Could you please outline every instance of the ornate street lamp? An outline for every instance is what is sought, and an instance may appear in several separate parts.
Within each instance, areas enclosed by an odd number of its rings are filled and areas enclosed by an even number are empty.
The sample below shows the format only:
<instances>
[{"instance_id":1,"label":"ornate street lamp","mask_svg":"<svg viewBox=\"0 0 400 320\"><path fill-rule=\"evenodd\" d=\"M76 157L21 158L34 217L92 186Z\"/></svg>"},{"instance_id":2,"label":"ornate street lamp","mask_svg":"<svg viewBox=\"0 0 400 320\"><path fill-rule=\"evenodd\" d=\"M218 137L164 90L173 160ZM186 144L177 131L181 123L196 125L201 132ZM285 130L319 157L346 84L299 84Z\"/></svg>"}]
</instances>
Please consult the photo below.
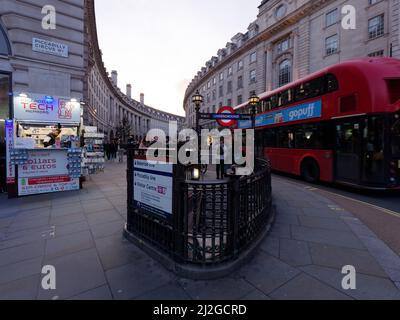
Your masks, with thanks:
<instances>
[{"instance_id":1,"label":"ornate street lamp","mask_svg":"<svg viewBox=\"0 0 400 320\"><path fill-rule=\"evenodd\" d=\"M253 91L248 103L249 104L251 108L252 118L252 128L255 129L255 120L256 110L260 102L260 98L256 95L255 91Z\"/></svg>"},{"instance_id":2,"label":"ornate street lamp","mask_svg":"<svg viewBox=\"0 0 400 320\"><path fill-rule=\"evenodd\" d=\"M196 116L196 131L199 135L200 134L199 122L200 118L199 120L200 107L203 102L203 96L199 93L198 89L195 94L192 98L192 101L195 106Z\"/></svg>"},{"instance_id":3,"label":"ornate street lamp","mask_svg":"<svg viewBox=\"0 0 400 320\"><path fill-rule=\"evenodd\" d=\"M198 172L200 172L201 154L200 148L201 142L200 143L201 139L200 125L199 120L200 122L200 107L203 102L203 97L199 92L199 90L196 90L196 94L192 97L192 101L195 106L196 116L196 131L198 135L198 143L197 147L198 155L197 153L198 159L198 169L197 167Z\"/></svg>"}]
</instances>

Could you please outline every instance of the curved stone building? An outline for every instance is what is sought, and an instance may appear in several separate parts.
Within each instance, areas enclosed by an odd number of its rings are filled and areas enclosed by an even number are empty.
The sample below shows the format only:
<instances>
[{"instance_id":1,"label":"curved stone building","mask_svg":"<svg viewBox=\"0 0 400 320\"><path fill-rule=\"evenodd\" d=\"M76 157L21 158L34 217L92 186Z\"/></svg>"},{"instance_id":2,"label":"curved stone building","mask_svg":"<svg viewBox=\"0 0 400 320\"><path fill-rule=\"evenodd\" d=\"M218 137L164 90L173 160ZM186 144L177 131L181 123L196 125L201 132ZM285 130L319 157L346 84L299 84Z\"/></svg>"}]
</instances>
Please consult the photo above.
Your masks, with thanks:
<instances>
[{"instance_id":1,"label":"curved stone building","mask_svg":"<svg viewBox=\"0 0 400 320\"><path fill-rule=\"evenodd\" d=\"M130 134L138 138L145 136L148 130L154 128L167 130L169 121L176 120L182 125L184 118L149 107L144 102L144 95L137 101L132 99L130 86L128 86L126 95L118 88L116 71L112 74L110 79L103 63L97 37L94 0L25 0L21 1L11 0L0 0L0 193L6 189L5 176L6 159L5 136L5 120L13 118L12 102L13 95L20 93L75 99L83 103L84 125L95 125L111 139L116 136L116 129L125 118L125 126L130 128ZM53 15L55 24L51 23Z\"/></svg>"},{"instance_id":2,"label":"curved stone building","mask_svg":"<svg viewBox=\"0 0 400 320\"><path fill-rule=\"evenodd\" d=\"M85 29L85 45L87 52L85 62L87 72L86 77L84 95L84 121L89 125L97 126L109 139L113 139L116 135L117 126L121 126L124 119L131 128L131 134L137 139L143 138L150 129L159 129L168 132L169 121L177 121L181 127L184 123L184 118L152 108L146 105L144 101L144 94L141 94L139 100L133 99L131 94L132 90L131 84L126 84L126 92L124 93L118 88L118 75L117 71L112 71L110 76L105 67L102 58L102 54L98 43L94 1L92 0L86 0L86 6L85 19L87 26Z\"/></svg>"},{"instance_id":3,"label":"curved stone building","mask_svg":"<svg viewBox=\"0 0 400 320\"><path fill-rule=\"evenodd\" d=\"M223 105L237 106L247 101L252 91L260 94L301 78L326 66L356 57L377 56L391 56L400 58L400 41L399 30L400 2L396 0L263 0L259 7L259 13L255 21L250 24L246 32L236 34L226 46L218 51L194 77L186 91L184 101L184 107L186 114L186 126L195 127L195 110L191 98L197 89L205 97L202 112L213 112ZM342 18L349 17L348 4L355 8L355 30L345 30L342 26ZM215 122L202 123L203 127L215 127Z\"/></svg>"}]
</instances>

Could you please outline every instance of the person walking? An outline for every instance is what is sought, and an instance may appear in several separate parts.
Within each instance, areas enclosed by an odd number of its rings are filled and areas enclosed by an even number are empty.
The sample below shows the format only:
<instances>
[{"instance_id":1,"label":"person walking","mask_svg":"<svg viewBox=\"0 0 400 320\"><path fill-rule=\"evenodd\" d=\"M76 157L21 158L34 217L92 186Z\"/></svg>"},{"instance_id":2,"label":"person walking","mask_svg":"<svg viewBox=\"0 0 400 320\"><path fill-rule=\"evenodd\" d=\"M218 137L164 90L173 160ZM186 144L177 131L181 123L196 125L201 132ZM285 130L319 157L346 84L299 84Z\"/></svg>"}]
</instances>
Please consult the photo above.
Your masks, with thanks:
<instances>
[{"instance_id":1,"label":"person walking","mask_svg":"<svg viewBox=\"0 0 400 320\"><path fill-rule=\"evenodd\" d=\"M124 149L120 147L122 146L119 144L117 144L118 152L118 159L119 163L123 163L124 155Z\"/></svg>"},{"instance_id":2,"label":"person walking","mask_svg":"<svg viewBox=\"0 0 400 320\"><path fill-rule=\"evenodd\" d=\"M225 159L226 147L224 143L224 138L221 138L220 141L220 153L219 158L220 156L220 160L219 164L215 165L217 166L217 180L221 179L224 179L225 175Z\"/></svg>"}]
</instances>

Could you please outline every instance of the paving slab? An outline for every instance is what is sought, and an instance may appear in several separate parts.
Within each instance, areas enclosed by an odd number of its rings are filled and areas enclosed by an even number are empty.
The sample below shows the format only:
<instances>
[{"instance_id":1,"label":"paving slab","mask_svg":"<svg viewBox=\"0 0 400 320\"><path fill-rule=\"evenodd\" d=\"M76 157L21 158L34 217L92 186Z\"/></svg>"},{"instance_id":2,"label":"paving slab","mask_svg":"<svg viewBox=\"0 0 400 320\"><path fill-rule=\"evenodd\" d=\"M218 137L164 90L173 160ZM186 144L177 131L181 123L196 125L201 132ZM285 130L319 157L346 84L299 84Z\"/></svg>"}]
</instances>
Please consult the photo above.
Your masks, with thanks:
<instances>
[{"instance_id":1,"label":"paving slab","mask_svg":"<svg viewBox=\"0 0 400 320\"><path fill-rule=\"evenodd\" d=\"M29 277L28 277L9 282L5 284L0 284L0 300L33 300L36 298L39 284L40 282L40 275L34 275Z\"/></svg>"},{"instance_id":2,"label":"paving slab","mask_svg":"<svg viewBox=\"0 0 400 320\"><path fill-rule=\"evenodd\" d=\"M280 248L279 259L292 266L301 266L308 265L312 264L312 260L307 242L300 241L288 239L280 239L280 243L279 248Z\"/></svg>"},{"instance_id":3,"label":"paving slab","mask_svg":"<svg viewBox=\"0 0 400 320\"><path fill-rule=\"evenodd\" d=\"M0 250L0 267L20 262L27 260L30 260L34 258L43 257L44 253L45 245L45 240L19 246Z\"/></svg>"},{"instance_id":4,"label":"paving slab","mask_svg":"<svg viewBox=\"0 0 400 320\"><path fill-rule=\"evenodd\" d=\"M352 300L352 298L318 280L315 279L303 273L291 280L278 289L268 295L273 299L276 300Z\"/></svg>"},{"instance_id":5,"label":"paving slab","mask_svg":"<svg viewBox=\"0 0 400 320\"><path fill-rule=\"evenodd\" d=\"M254 290L253 285L244 279L238 278L227 277L222 279L207 281L203 281L183 280L182 285L185 290L189 294L192 299L197 300L237 300L242 298Z\"/></svg>"},{"instance_id":6,"label":"paving slab","mask_svg":"<svg viewBox=\"0 0 400 320\"><path fill-rule=\"evenodd\" d=\"M173 281L165 285L140 296L136 297L135 300L154 300L159 301L180 300L191 300L189 294L182 288L178 282Z\"/></svg>"},{"instance_id":7,"label":"paving slab","mask_svg":"<svg viewBox=\"0 0 400 320\"><path fill-rule=\"evenodd\" d=\"M92 248L94 247L94 242L90 231L86 230L81 232L59 237L52 239L47 240L46 243L45 259L48 260L58 257L68 255L72 253Z\"/></svg>"},{"instance_id":8,"label":"paving slab","mask_svg":"<svg viewBox=\"0 0 400 320\"><path fill-rule=\"evenodd\" d=\"M131 263L135 262L143 265L147 262L151 261L151 258L137 247L133 245L122 236L122 233L112 236L101 238L95 240L97 250L104 270L107 270L122 266Z\"/></svg>"},{"instance_id":9,"label":"paving slab","mask_svg":"<svg viewBox=\"0 0 400 320\"><path fill-rule=\"evenodd\" d=\"M103 286L84 292L71 298L68 299L70 300L112 300L112 295L108 285L103 285Z\"/></svg>"},{"instance_id":10,"label":"paving slab","mask_svg":"<svg viewBox=\"0 0 400 320\"><path fill-rule=\"evenodd\" d=\"M342 287L342 280L345 275L340 272L342 270L318 266L307 266L299 268L303 271L313 277L358 300L384 300L400 299L400 292L393 282L386 278L377 277L361 274L356 274L356 290L344 290Z\"/></svg>"},{"instance_id":11,"label":"paving slab","mask_svg":"<svg viewBox=\"0 0 400 320\"><path fill-rule=\"evenodd\" d=\"M240 269L239 274L244 277L245 280L258 289L267 295L300 273L298 269L293 267L266 253L261 252L248 264Z\"/></svg>"},{"instance_id":12,"label":"paving slab","mask_svg":"<svg viewBox=\"0 0 400 320\"><path fill-rule=\"evenodd\" d=\"M351 265L355 267L358 272L380 277L388 277L387 273L383 269L371 254L366 250L360 250L341 247L310 243L309 246L313 264L340 269L347 265Z\"/></svg>"},{"instance_id":13,"label":"paving slab","mask_svg":"<svg viewBox=\"0 0 400 320\"><path fill-rule=\"evenodd\" d=\"M38 299L42 300L63 299L67 299L76 296L89 290L97 288L106 284L106 280L100 260L95 249L89 249L52 259L46 261L46 264L54 266L56 270L56 290L44 290L39 287Z\"/></svg>"},{"instance_id":14,"label":"paving slab","mask_svg":"<svg viewBox=\"0 0 400 320\"><path fill-rule=\"evenodd\" d=\"M149 261L145 263L137 263L137 262L121 266L107 271L106 273L107 279L113 295L114 299L123 300L133 299L143 295L156 289L168 284L173 279L171 274L164 269L161 265L153 261Z\"/></svg>"},{"instance_id":15,"label":"paving slab","mask_svg":"<svg viewBox=\"0 0 400 320\"><path fill-rule=\"evenodd\" d=\"M363 244L353 233L349 232L340 231L336 231L326 229L314 228L298 226L293 226L291 227L293 239L330 245L342 246L345 247L359 249L363 249L365 248Z\"/></svg>"}]
</instances>

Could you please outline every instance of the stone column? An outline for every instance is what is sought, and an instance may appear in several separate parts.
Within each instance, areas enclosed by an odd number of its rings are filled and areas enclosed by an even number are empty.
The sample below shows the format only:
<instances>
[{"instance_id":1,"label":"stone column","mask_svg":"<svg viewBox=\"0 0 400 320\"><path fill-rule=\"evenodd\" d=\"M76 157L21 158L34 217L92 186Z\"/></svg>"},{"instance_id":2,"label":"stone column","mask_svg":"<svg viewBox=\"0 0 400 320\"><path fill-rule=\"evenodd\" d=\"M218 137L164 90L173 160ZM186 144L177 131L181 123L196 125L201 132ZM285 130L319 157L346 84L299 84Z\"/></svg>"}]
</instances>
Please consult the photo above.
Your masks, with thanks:
<instances>
[{"instance_id":1,"label":"stone column","mask_svg":"<svg viewBox=\"0 0 400 320\"><path fill-rule=\"evenodd\" d=\"M298 47L298 42L299 34L297 30L294 30L293 35L292 33L293 49L293 58L292 62L293 74L292 81L298 80L299 78L298 56L299 52Z\"/></svg>"},{"instance_id":2,"label":"stone column","mask_svg":"<svg viewBox=\"0 0 400 320\"><path fill-rule=\"evenodd\" d=\"M267 54L266 61L266 91L270 91L272 90L273 72L272 60L273 50L273 46L272 44L268 44L266 50L266 56Z\"/></svg>"}]
</instances>

